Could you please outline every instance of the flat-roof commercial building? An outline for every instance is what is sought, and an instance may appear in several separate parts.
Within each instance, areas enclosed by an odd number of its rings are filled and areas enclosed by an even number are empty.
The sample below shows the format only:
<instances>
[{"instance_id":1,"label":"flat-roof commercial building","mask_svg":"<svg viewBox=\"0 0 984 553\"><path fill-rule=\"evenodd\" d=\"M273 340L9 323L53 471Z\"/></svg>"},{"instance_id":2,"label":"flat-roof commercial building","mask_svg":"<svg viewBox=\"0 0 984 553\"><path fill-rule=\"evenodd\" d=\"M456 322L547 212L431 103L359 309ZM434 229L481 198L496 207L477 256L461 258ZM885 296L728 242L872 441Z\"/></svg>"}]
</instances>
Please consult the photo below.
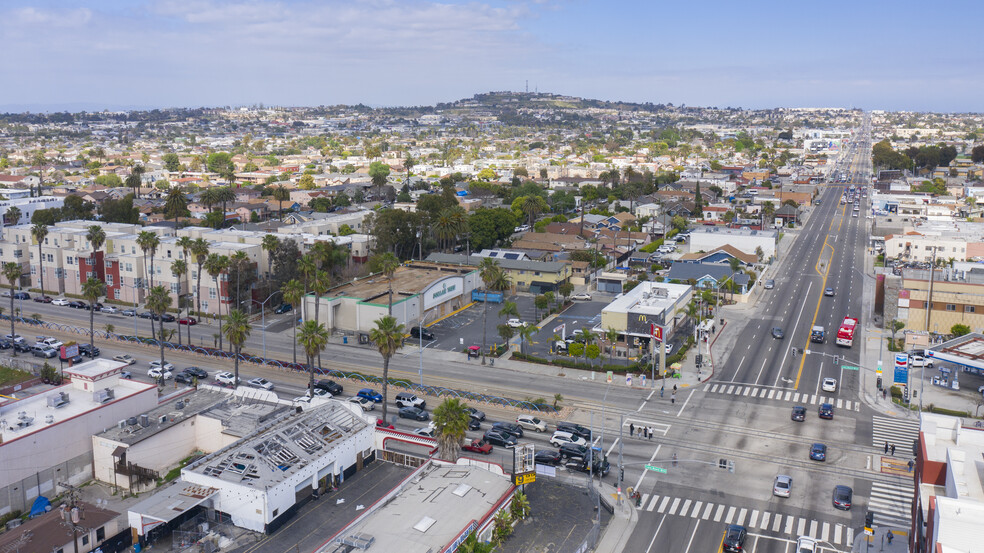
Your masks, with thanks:
<instances>
[{"instance_id":1,"label":"flat-roof commercial building","mask_svg":"<svg viewBox=\"0 0 984 553\"><path fill-rule=\"evenodd\" d=\"M520 291L540 294L548 291L557 292L560 284L567 281L571 276L571 266L570 262L524 260L512 259L497 259L501 268L507 272L512 286L512 292ZM449 265L460 265L477 267L483 258L477 255L433 253L428 256L427 261Z\"/></svg>"},{"instance_id":2,"label":"flat-roof commercial building","mask_svg":"<svg viewBox=\"0 0 984 553\"><path fill-rule=\"evenodd\" d=\"M110 359L95 359L64 370L67 383L42 393L19 400L4 400L0 405L0 486L0 515L16 510L26 511L37 496L53 493L58 482L79 484L92 478L92 435L158 407L158 394L156 385L120 378L120 374L127 365Z\"/></svg>"},{"instance_id":3,"label":"flat-roof commercial building","mask_svg":"<svg viewBox=\"0 0 984 553\"><path fill-rule=\"evenodd\" d=\"M629 349L636 348L642 351L648 351L652 325L663 327L665 340L672 337L681 321L678 311L685 309L691 298L693 289L690 285L643 281L631 290L613 301L602 309L600 331L613 328L624 338Z\"/></svg>"}]
</instances>

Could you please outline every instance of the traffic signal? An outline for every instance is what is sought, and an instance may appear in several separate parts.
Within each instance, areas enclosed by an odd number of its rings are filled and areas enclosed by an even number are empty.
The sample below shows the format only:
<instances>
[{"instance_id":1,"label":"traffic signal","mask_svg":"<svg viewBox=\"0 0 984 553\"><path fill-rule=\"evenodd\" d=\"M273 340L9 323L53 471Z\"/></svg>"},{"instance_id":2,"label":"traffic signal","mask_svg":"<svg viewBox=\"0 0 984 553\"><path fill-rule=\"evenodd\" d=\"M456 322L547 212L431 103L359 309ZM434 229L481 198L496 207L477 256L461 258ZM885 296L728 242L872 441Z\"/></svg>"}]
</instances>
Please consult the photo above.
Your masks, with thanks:
<instances>
[{"instance_id":1,"label":"traffic signal","mask_svg":"<svg viewBox=\"0 0 984 553\"><path fill-rule=\"evenodd\" d=\"M727 459L723 458L719 459L719 468L722 469L727 469L727 463L728 463Z\"/></svg>"},{"instance_id":2,"label":"traffic signal","mask_svg":"<svg viewBox=\"0 0 984 553\"><path fill-rule=\"evenodd\" d=\"M624 481L624 468L620 468L619 479L619 481Z\"/></svg>"},{"instance_id":3,"label":"traffic signal","mask_svg":"<svg viewBox=\"0 0 984 553\"><path fill-rule=\"evenodd\" d=\"M834 365L838 365L840 361L840 359L839 355L835 355L833 361Z\"/></svg>"},{"instance_id":4,"label":"traffic signal","mask_svg":"<svg viewBox=\"0 0 984 553\"><path fill-rule=\"evenodd\" d=\"M868 528L872 528L873 526L873 519L874 513L870 511L866 513L865 518L865 527Z\"/></svg>"}]
</instances>

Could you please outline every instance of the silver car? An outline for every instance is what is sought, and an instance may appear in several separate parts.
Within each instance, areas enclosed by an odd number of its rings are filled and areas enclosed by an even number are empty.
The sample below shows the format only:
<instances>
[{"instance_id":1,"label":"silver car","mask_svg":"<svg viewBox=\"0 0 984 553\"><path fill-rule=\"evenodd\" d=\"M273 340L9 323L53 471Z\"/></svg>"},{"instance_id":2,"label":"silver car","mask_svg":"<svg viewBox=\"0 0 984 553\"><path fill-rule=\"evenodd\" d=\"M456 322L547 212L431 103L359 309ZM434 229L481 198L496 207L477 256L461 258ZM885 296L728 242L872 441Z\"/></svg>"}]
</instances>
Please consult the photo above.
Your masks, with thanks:
<instances>
[{"instance_id":1,"label":"silver car","mask_svg":"<svg viewBox=\"0 0 984 553\"><path fill-rule=\"evenodd\" d=\"M781 497L790 497L792 482L792 478L787 475L778 475L775 479L773 490L773 495Z\"/></svg>"}]
</instances>

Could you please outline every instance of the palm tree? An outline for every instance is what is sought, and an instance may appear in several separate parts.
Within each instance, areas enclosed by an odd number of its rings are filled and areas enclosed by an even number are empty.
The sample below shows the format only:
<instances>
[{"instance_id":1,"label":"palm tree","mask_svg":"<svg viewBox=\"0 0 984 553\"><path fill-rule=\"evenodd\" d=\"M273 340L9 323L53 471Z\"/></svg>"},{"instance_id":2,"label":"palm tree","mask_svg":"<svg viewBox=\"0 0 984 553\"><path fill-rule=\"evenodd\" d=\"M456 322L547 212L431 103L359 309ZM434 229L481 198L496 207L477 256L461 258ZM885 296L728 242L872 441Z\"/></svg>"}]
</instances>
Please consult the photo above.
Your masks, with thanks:
<instances>
[{"instance_id":1,"label":"palm tree","mask_svg":"<svg viewBox=\"0 0 984 553\"><path fill-rule=\"evenodd\" d=\"M182 249L182 260L184 260L186 269L184 273L185 277L185 287L188 291L186 295L191 294L190 283L190 271L191 261L189 257L189 253L193 246L194 242L189 236L182 236L176 240L176 245ZM193 306L193 301L189 302L186 296L187 316L191 318L191 313ZM191 325L186 325L187 329L189 346L191 344Z\"/></svg>"},{"instance_id":2,"label":"palm tree","mask_svg":"<svg viewBox=\"0 0 984 553\"><path fill-rule=\"evenodd\" d=\"M10 309L11 335L11 341L15 335L14 324L15 313L14 306L14 291L18 286L20 280L23 273L22 268L19 264L12 262L4 263L3 270L4 277L8 280L11 288L10 299L11 304ZM17 355L17 350L13 348L12 354L15 358Z\"/></svg>"},{"instance_id":3,"label":"palm tree","mask_svg":"<svg viewBox=\"0 0 984 553\"><path fill-rule=\"evenodd\" d=\"M163 315L171 305L172 301L170 294L164 286L159 285L151 288L147 299L146 306L156 317L160 322L160 332L158 338L160 349L160 356L162 371L164 364L164 338Z\"/></svg>"},{"instance_id":4,"label":"palm tree","mask_svg":"<svg viewBox=\"0 0 984 553\"><path fill-rule=\"evenodd\" d=\"M178 288L179 291L177 295L178 301L178 309L180 315L181 305L182 289L181 285L183 280L182 277L186 275L188 270L187 263L184 259L175 259L172 263L170 268L173 276L177 278L179 283ZM180 328L179 326L178 339L179 337L179 345L183 344L182 343ZM191 345L190 330L189 331L189 345ZM190 325L186 325L190 329Z\"/></svg>"},{"instance_id":5,"label":"palm tree","mask_svg":"<svg viewBox=\"0 0 984 553\"><path fill-rule=\"evenodd\" d=\"M313 245L310 252L319 268L327 272L329 280L329 288L337 272L339 267L346 264L348 259L348 251L336 245L333 241L328 240L326 241L319 241Z\"/></svg>"},{"instance_id":6,"label":"palm tree","mask_svg":"<svg viewBox=\"0 0 984 553\"><path fill-rule=\"evenodd\" d=\"M237 309L233 309L228 315L227 323L224 330L225 336L233 347L235 351L234 364L234 371L235 377L234 382L239 383L239 363L241 351L243 345L250 335L251 327L247 314Z\"/></svg>"},{"instance_id":7,"label":"palm tree","mask_svg":"<svg viewBox=\"0 0 984 553\"><path fill-rule=\"evenodd\" d=\"M181 191L180 187L172 187L169 191L165 201L164 212L166 216L174 219L175 225L176 230L179 217L188 214L187 204L188 204L185 194Z\"/></svg>"},{"instance_id":8,"label":"palm tree","mask_svg":"<svg viewBox=\"0 0 984 553\"><path fill-rule=\"evenodd\" d=\"M22 211L16 206L12 206L8 208L3 217L5 225L14 225L18 224L20 219L22 215Z\"/></svg>"},{"instance_id":9,"label":"palm tree","mask_svg":"<svg viewBox=\"0 0 984 553\"><path fill-rule=\"evenodd\" d=\"M220 202L217 189L216 187L210 187L200 193L198 201L205 206L208 212L211 212L213 207Z\"/></svg>"},{"instance_id":10,"label":"palm tree","mask_svg":"<svg viewBox=\"0 0 984 553\"><path fill-rule=\"evenodd\" d=\"M485 308L483 324L483 332L482 363L485 364L485 357L487 342L488 294L490 291L499 292L504 292L509 289L510 283L509 277L503 269L499 266L498 261L493 259L490 263L485 263L485 259L491 258L484 258L480 266L480 277L483 281L485 288Z\"/></svg>"},{"instance_id":11,"label":"palm tree","mask_svg":"<svg viewBox=\"0 0 984 553\"><path fill-rule=\"evenodd\" d=\"M280 246L280 242L276 235L268 233L264 235L261 243L261 247L263 251L267 252L268 266L267 278L270 278L272 271L272 266L273 258L272 253Z\"/></svg>"},{"instance_id":12,"label":"palm tree","mask_svg":"<svg viewBox=\"0 0 984 553\"><path fill-rule=\"evenodd\" d=\"M37 223L32 226L31 233L37 242L38 246L39 262L39 270L38 274L39 286L42 298L45 296L44 285L43 255L42 248L43 243L49 232L47 225L41 223Z\"/></svg>"},{"instance_id":13,"label":"palm tree","mask_svg":"<svg viewBox=\"0 0 984 553\"><path fill-rule=\"evenodd\" d=\"M216 291L216 298L218 303L217 314L219 325L219 350L223 349L222 314L221 312L222 296L218 278L228 267L229 261L228 257L213 253L209 254L204 264L204 268L213 279Z\"/></svg>"},{"instance_id":14,"label":"palm tree","mask_svg":"<svg viewBox=\"0 0 984 553\"><path fill-rule=\"evenodd\" d=\"M106 235L104 230L101 225L91 225L87 227L87 233L86 237L89 242L94 253L100 250L104 244L106 239Z\"/></svg>"},{"instance_id":15,"label":"palm tree","mask_svg":"<svg viewBox=\"0 0 984 553\"><path fill-rule=\"evenodd\" d=\"M618 340L619 334L618 330L612 327L608 327L605 332L606 339L609 343L610 364L613 363L613 357L615 346L616 341Z\"/></svg>"},{"instance_id":16,"label":"palm tree","mask_svg":"<svg viewBox=\"0 0 984 553\"><path fill-rule=\"evenodd\" d=\"M143 254L145 268L146 266L148 251L150 255L150 270L149 287L154 288L154 259L156 251L160 244L160 239L158 235L151 231L141 231L138 235L136 240L137 244L141 249Z\"/></svg>"},{"instance_id":17,"label":"palm tree","mask_svg":"<svg viewBox=\"0 0 984 553\"><path fill-rule=\"evenodd\" d=\"M200 282L204 265L209 255L209 243L203 238L196 238L191 244L189 248L191 254L195 257L195 261L197 265L196 280L196 291L197 305L196 307L198 315L201 316L201 301Z\"/></svg>"},{"instance_id":18,"label":"palm tree","mask_svg":"<svg viewBox=\"0 0 984 553\"><path fill-rule=\"evenodd\" d=\"M538 195L531 195L526 197L521 206L523 213L527 215L530 228L532 228L537 216L541 213L545 212L549 207L544 199Z\"/></svg>"},{"instance_id":19,"label":"palm tree","mask_svg":"<svg viewBox=\"0 0 984 553\"><path fill-rule=\"evenodd\" d=\"M521 342L521 353L526 354L526 350L525 349L526 345L532 338L540 329L534 323L529 325L525 325L519 328L519 334Z\"/></svg>"},{"instance_id":20,"label":"palm tree","mask_svg":"<svg viewBox=\"0 0 984 553\"><path fill-rule=\"evenodd\" d=\"M392 285L394 276L397 269L400 265L399 259L392 252L387 252L374 256L370 263L371 271L377 273L383 273L387 279L388 287L388 315L392 316L393 295Z\"/></svg>"},{"instance_id":21,"label":"palm tree","mask_svg":"<svg viewBox=\"0 0 984 553\"><path fill-rule=\"evenodd\" d=\"M100 296L105 295L106 287L102 281L95 277L90 277L82 284L82 295L89 302L90 320L90 347L94 347L94 314L95 312L94 305Z\"/></svg>"},{"instance_id":22,"label":"palm tree","mask_svg":"<svg viewBox=\"0 0 984 553\"><path fill-rule=\"evenodd\" d=\"M279 219L283 222L283 217L282 202L290 200L290 192L283 185L279 185L273 188L273 197L278 203Z\"/></svg>"},{"instance_id":23,"label":"palm tree","mask_svg":"<svg viewBox=\"0 0 984 553\"><path fill-rule=\"evenodd\" d=\"M227 212L226 207L228 202L236 201L236 193L231 187L227 186L216 188L215 195L217 202L222 204L222 217L221 219L224 223Z\"/></svg>"},{"instance_id":24,"label":"palm tree","mask_svg":"<svg viewBox=\"0 0 984 553\"><path fill-rule=\"evenodd\" d=\"M439 241L439 248L443 250L449 246L451 239L458 235L459 229L458 225L459 223L453 208L446 208L439 213L432 226L432 230L435 236Z\"/></svg>"},{"instance_id":25,"label":"palm tree","mask_svg":"<svg viewBox=\"0 0 984 553\"><path fill-rule=\"evenodd\" d=\"M292 306L293 340L293 362L297 364L297 307L304 295L304 289L302 283L296 279L292 279L282 286L281 291L284 301Z\"/></svg>"},{"instance_id":26,"label":"palm tree","mask_svg":"<svg viewBox=\"0 0 984 553\"><path fill-rule=\"evenodd\" d=\"M448 398L433 410L433 419L436 431L440 458L453 463L457 461L460 454L462 442L465 437L470 419L470 415L463 403L457 398Z\"/></svg>"},{"instance_id":27,"label":"palm tree","mask_svg":"<svg viewBox=\"0 0 984 553\"><path fill-rule=\"evenodd\" d=\"M587 349L588 345L594 343L596 337L587 327L583 327L578 334L579 341L583 342L584 347L584 351L585 361L587 361Z\"/></svg>"},{"instance_id":28,"label":"palm tree","mask_svg":"<svg viewBox=\"0 0 984 553\"><path fill-rule=\"evenodd\" d=\"M328 343L329 334L325 326L313 320L304 321L296 341L302 346L306 354L309 373L309 383L308 392L313 398L314 376L314 359ZM384 416L385 414L385 400L383 404Z\"/></svg>"},{"instance_id":29,"label":"palm tree","mask_svg":"<svg viewBox=\"0 0 984 553\"><path fill-rule=\"evenodd\" d=\"M370 329L369 338L376 346L383 359L382 392L382 420L386 421L387 409L388 377L390 358L403 346L402 342L405 334L403 325L398 323L394 317L387 315L375 321L375 328Z\"/></svg>"}]
</instances>

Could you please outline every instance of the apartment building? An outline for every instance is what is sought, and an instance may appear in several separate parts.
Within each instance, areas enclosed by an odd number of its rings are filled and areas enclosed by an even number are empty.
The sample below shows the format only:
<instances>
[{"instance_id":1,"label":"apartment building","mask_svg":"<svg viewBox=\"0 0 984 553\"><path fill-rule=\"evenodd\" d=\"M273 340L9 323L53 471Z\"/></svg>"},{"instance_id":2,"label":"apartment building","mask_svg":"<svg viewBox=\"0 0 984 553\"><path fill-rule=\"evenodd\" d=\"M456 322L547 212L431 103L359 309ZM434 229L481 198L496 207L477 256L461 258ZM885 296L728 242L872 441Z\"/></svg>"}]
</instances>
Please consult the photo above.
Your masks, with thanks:
<instances>
[{"instance_id":1,"label":"apartment building","mask_svg":"<svg viewBox=\"0 0 984 553\"><path fill-rule=\"evenodd\" d=\"M984 256L984 224L968 222L935 222L918 224L904 228L904 232L885 236L885 253L886 259L898 258L909 261L929 262L933 259L934 250L937 258L947 260L951 258L957 261L965 261Z\"/></svg>"}]
</instances>

